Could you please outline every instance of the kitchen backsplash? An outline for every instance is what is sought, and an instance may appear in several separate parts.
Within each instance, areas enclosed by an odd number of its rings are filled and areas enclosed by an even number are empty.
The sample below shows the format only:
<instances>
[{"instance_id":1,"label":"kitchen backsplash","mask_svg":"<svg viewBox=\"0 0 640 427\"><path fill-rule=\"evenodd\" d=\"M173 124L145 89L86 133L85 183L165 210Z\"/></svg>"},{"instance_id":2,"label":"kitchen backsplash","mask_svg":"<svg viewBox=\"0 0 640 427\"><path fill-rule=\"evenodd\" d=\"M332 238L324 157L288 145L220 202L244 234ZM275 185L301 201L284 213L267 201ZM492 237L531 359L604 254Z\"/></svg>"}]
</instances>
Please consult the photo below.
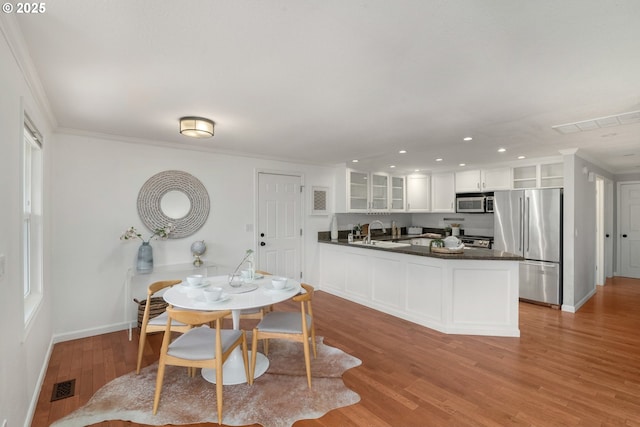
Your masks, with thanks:
<instances>
[{"instance_id":1,"label":"kitchen backsplash","mask_svg":"<svg viewBox=\"0 0 640 427\"><path fill-rule=\"evenodd\" d=\"M431 228L444 228L448 226L452 223L459 223L461 228L466 235L470 235L493 236L494 224L494 214L473 214L451 213L412 213L370 214L338 213L336 215L339 230L347 230L351 229L358 224L367 224L375 220L379 220L383 223L385 227L390 227L393 220L398 227L419 226ZM330 218L327 227L327 231L330 226Z\"/></svg>"}]
</instances>

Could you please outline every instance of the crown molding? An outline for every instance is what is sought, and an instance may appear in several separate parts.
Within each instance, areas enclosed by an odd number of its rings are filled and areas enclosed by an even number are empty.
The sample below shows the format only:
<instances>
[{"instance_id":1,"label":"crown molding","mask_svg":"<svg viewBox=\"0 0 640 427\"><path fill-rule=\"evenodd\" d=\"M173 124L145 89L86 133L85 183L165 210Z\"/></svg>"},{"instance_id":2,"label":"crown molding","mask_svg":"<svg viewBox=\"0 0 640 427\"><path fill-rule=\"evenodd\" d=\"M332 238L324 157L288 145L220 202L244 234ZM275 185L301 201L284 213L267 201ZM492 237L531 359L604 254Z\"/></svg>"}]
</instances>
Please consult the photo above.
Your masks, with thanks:
<instances>
[{"instance_id":1,"label":"crown molding","mask_svg":"<svg viewBox=\"0 0 640 427\"><path fill-rule=\"evenodd\" d=\"M52 129L58 128L57 120L52 110L47 96L35 66L33 62L19 24L13 14L0 13L0 30L18 66L35 102L41 113L45 117L49 125Z\"/></svg>"},{"instance_id":2,"label":"crown molding","mask_svg":"<svg viewBox=\"0 0 640 427\"><path fill-rule=\"evenodd\" d=\"M224 155L232 157L253 159L280 162L292 164L318 166L321 167L333 167L334 165L330 163L315 162L311 160L304 160L286 157L282 157L245 152L234 150L228 150L206 146L198 145L192 145L188 143L179 143L160 140L151 140L142 138L103 133L78 129L58 127L54 133L60 135L66 135L93 139L152 146L177 150L193 151Z\"/></svg>"}]
</instances>

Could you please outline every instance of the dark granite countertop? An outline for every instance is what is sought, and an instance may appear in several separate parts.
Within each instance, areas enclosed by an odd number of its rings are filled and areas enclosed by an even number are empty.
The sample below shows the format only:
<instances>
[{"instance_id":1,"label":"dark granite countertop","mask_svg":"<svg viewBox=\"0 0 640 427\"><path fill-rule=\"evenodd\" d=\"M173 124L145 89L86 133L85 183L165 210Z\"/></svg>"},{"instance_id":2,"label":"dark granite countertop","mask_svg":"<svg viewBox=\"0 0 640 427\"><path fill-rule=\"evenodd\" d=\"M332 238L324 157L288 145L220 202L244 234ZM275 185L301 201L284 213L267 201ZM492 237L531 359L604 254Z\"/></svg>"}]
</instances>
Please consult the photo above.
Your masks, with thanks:
<instances>
[{"instance_id":1,"label":"dark granite countertop","mask_svg":"<svg viewBox=\"0 0 640 427\"><path fill-rule=\"evenodd\" d=\"M349 244L347 239L340 239L336 241L321 239L317 242L322 243L359 248L367 250L375 250L429 257L444 259L475 260L491 260L514 261L523 261L523 257L510 253L491 249L473 248L465 248L463 253L448 254L438 253L432 253L428 246L413 245L396 248L384 248L371 245L357 245ZM399 240L406 239L402 235Z\"/></svg>"}]
</instances>

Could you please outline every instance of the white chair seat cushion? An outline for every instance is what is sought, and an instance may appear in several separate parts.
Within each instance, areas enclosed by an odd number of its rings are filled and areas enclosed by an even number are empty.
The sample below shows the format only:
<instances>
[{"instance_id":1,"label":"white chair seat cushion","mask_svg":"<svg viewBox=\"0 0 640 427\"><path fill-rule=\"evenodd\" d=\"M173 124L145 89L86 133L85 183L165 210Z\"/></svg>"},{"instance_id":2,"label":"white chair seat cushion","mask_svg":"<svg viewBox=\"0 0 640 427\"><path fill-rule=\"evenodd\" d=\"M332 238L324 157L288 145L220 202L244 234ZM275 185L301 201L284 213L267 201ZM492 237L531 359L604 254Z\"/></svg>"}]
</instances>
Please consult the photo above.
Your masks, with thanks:
<instances>
[{"instance_id":1,"label":"white chair seat cushion","mask_svg":"<svg viewBox=\"0 0 640 427\"><path fill-rule=\"evenodd\" d=\"M167 312L166 311L148 321L148 325L159 326L165 326L167 322L168 316ZM174 320L172 323L173 326L185 326L185 324Z\"/></svg>"},{"instance_id":2,"label":"white chair seat cushion","mask_svg":"<svg viewBox=\"0 0 640 427\"><path fill-rule=\"evenodd\" d=\"M302 320L300 312L272 312L265 315L265 316L256 327L259 331L267 332L286 333L298 334L302 333ZM311 317L307 313L306 317L307 325L310 326L312 321Z\"/></svg>"},{"instance_id":3,"label":"white chair seat cushion","mask_svg":"<svg viewBox=\"0 0 640 427\"><path fill-rule=\"evenodd\" d=\"M202 360L215 358L216 334L216 330L205 326L192 329L178 337L169 345L167 354L172 356L189 360ZM224 353L243 333L239 330L231 330L225 329L221 330L222 350Z\"/></svg>"}]
</instances>

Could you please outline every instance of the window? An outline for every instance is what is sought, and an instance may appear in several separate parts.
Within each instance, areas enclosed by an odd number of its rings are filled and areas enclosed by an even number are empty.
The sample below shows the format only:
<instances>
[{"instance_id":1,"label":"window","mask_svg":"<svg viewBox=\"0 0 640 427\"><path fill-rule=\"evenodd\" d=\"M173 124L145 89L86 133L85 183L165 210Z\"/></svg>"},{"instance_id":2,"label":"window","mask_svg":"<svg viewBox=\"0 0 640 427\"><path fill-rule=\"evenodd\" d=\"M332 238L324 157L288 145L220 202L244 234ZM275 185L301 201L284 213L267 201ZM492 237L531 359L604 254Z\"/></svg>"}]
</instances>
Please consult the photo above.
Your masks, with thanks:
<instances>
[{"instance_id":1,"label":"window","mask_svg":"<svg viewBox=\"0 0 640 427\"><path fill-rule=\"evenodd\" d=\"M23 196L22 211L23 224L22 231L22 243L23 289L25 305L24 315L25 325L32 318L42 298L43 266L43 162L41 136L26 116L25 118L23 152L23 168L22 191Z\"/></svg>"}]
</instances>

